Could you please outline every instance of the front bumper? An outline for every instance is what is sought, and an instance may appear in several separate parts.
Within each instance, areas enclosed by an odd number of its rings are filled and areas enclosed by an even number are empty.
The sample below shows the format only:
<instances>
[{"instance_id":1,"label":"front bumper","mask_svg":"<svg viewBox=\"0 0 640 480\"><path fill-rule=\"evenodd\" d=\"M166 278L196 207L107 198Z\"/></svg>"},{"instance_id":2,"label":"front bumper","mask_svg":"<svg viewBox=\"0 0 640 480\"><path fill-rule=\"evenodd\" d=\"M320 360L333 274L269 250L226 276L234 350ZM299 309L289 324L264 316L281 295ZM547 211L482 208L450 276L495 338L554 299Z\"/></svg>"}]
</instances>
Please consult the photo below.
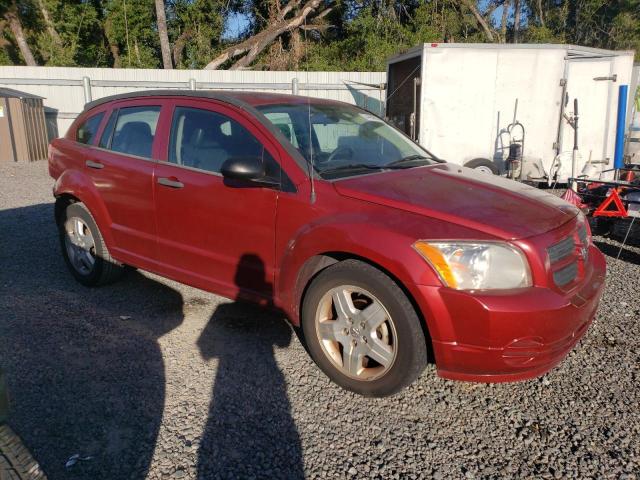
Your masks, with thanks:
<instances>
[{"instance_id":1,"label":"front bumper","mask_svg":"<svg viewBox=\"0 0 640 480\"><path fill-rule=\"evenodd\" d=\"M571 295L565 295L547 288L534 287L520 293L499 295L473 294L435 286L418 286L421 295L417 300L427 320L432 339L438 373L441 377L458 380L484 382L501 382L525 380L544 374L560 362L584 335L592 321L602 294L606 269L606 262L601 252L592 246L590 254L591 273Z\"/></svg>"}]
</instances>

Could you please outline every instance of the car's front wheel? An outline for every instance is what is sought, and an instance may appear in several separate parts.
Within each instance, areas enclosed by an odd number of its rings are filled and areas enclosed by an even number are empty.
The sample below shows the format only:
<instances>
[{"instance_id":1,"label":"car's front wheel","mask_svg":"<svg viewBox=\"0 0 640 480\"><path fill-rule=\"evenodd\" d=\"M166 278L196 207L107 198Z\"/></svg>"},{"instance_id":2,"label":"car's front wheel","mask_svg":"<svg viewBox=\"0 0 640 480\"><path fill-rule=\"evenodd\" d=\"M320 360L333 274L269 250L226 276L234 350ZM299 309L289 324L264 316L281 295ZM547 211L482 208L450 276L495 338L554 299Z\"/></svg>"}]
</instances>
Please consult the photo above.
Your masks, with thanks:
<instances>
[{"instance_id":1,"label":"car's front wheel","mask_svg":"<svg viewBox=\"0 0 640 480\"><path fill-rule=\"evenodd\" d=\"M86 286L96 286L111 283L120 277L123 272L123 265L112 258L92 215L82 202L68 204L58 219L58 226L61 246L65 262L76 280Z\"/></svg>"},{"instance_id":2,"label":"car's front wheel","mask_svg":"<svg viewBox=\"0 0 640 480\"><path fill-rule=\"evenodd\" d=\"M427 348L424 334L414 308L405 294L389 276L368 264L355 260L345 260L325 269L310 284L304 299L302 313L302 326L307 347L318 366L335 382L344 388L366 396L387 396L395 393L414 381L421 373L427 362Z\"/></svg>"}]
</instances>

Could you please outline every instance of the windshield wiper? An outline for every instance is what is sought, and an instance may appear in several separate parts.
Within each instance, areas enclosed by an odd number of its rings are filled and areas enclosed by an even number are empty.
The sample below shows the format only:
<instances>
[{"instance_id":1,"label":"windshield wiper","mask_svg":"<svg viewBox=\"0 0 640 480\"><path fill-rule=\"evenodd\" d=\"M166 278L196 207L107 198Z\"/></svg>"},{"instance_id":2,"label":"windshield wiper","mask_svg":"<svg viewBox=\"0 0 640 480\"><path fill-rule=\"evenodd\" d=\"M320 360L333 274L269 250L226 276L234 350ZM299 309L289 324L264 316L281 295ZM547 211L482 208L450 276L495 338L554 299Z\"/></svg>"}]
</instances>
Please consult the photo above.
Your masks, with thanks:
<instances>
[{"instance_id":1,"label":"windshield wiper","mask_svg":"<svg viewBox=\"0 0 640 480\"><path fill-rule=\"evenodd\" d=\"M386 166L374 165L365 164L361 163L356 164L349 164L331 168L323 170L319 173L323 174L346 171L355 170L383 170L387 168Z\"/></svg>"},{"instance_id":2,"label":"windshield wiper","mask_svg":"<svg viewBox=\"0 0 640 480\"><path fill-rule=\"evenodd\" d=\"M406 165L419 161L431 161L434 159L418 154L412 154L414 155L409 155L402 158L398 160L393 161L383 166L385 168L409 168L415 165Z\"/></svg>"}]
</instances>

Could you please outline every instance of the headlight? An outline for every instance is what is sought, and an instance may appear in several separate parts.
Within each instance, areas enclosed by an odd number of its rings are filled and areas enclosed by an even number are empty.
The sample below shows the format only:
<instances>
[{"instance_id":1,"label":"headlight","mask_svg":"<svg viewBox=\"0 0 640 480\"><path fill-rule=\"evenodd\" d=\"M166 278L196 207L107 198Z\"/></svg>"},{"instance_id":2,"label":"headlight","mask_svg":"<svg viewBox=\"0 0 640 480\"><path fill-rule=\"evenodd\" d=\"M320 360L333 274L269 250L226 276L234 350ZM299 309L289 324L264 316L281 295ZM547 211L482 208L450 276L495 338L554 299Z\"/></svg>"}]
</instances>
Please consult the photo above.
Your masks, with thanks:
<instances>
[{"instance_id":1,"label":"headlight","mask_svg":"<svg viewBox=\"0 0 640 480\"><path fill-rule=\"evenodd\" d=\"M459 290L511 289L527 287L532 285L531 276L527 260L522 252L512 245L505 243L488 243L461 241L433 242L419 241L414 244L414 248L432 265L445 285Z\"/></svg>"}]
</instances>

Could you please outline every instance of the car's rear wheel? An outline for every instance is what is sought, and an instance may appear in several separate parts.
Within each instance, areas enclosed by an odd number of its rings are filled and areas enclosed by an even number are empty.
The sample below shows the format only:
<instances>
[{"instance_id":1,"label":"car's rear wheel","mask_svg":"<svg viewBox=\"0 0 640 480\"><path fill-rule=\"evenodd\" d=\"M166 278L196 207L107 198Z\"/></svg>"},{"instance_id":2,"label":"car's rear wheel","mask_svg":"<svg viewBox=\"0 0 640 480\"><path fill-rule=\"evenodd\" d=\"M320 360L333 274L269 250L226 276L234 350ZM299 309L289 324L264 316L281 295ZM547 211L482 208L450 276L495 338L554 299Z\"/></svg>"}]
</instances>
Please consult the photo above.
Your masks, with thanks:
<instances>
[{"instance_id":1,"label":"car's rear wheel","mask_svg":"<svg viewBox=\"0 0 640 480\"><path fill-rule=\"evenodd\" d=\"M63 256L69 269L77 281L87 286L96 286L111 283L120 277L123 272L123 265L112 258L94 219L89 211L82 202L68 204L58 219L58 226Z\"/></svg>"},{"instance_id":2,"label":"car's rear wheel","mask_svg":"<svg viewBox=\"0 0 640 480\"><path fill-rule=\"evenodd\" d=\"M427 360L427 350L425 338L419 319L409 299L391 278L379 270L365 263L355 260L347 260L336 264L322 271L311 283L304 298L302 314L303 333L309 350L316 363L334 382L347 389L366 396L386 396L397 392L415 380L425 367Z\"/></svg>"}]
</instances>

